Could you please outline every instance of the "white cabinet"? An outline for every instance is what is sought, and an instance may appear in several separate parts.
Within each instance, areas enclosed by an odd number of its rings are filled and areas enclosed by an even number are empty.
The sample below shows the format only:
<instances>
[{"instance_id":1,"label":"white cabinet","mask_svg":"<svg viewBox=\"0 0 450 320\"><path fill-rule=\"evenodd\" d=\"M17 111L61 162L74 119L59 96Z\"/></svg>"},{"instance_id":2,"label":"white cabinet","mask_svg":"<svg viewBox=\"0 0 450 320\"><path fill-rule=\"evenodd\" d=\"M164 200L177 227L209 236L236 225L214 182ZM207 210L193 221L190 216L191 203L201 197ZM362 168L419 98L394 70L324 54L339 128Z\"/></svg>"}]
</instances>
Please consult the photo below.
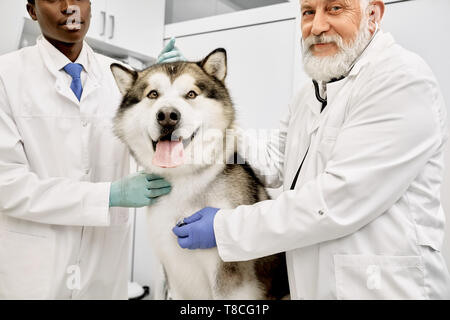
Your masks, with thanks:
<instances>
[{"instance_id":1,"label":"white cabinet","mask_svg":"<svg viewBox=\"0 0 450 320\"><path fill-rule=\"evenodd\" d=\"M234 12L279 4L289 2L289 0L188 0L190 1L182 0L166 0L166 24L174 23L196 19L230 13Z\"/></svg>"},{"instance_id":2,"label":"white cabinet","mask_svg":"<svg viewBox=\"0 0 450 320\"><path fill-rule=\"evenodd\" d=\"M90 29L87 36L94 39L102 41L105 40L107 23L106 8L107 10L107 0L96 0L91 3L91 15L92 13Z\"/></svg>"},{"instance_id":3,"label":"white cabinet","mask_svg":"<svg viewBox=\"0 0 450 320\"><path fill-rule=\"evenodd\" d=\"M156 57L162 48L164 29L164 20L165 0L130 0L126 1L120 0L96 0L92 2L92 12L91 27L88 36L93 39L105 42L109 44L146 55Z\"/></svg>"}]
</instances>

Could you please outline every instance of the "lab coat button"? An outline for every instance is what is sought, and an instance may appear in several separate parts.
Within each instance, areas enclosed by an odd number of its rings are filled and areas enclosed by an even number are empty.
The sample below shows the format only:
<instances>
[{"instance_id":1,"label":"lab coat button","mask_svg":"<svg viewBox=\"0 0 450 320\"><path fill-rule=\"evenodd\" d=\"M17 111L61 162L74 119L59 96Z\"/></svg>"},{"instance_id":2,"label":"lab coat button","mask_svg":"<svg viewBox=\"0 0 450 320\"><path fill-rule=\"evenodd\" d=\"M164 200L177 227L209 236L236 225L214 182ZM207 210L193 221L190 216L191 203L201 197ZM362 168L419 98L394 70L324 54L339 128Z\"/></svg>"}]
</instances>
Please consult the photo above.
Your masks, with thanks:
<instances>
[{"instance_id":1,"label":"lab coat button","mask_svg":"<svg viewBox=\"0 0 450 320\"><path fill-rule=\"evenodd\" d=\"M323 210L319 210L318 213L319 215L323 216L324 215L324 211Z\"/></svg>"},{"instance_id":2,"label":"lab coat button","mask_svg":"<svg viewBox=\"0 0 450 320\"><path fill-rule=\"evenodd\" d=\"M87 127L88 123L86 121L82 121L82 125L83 127Z\"/></svg>"}]
</instances>

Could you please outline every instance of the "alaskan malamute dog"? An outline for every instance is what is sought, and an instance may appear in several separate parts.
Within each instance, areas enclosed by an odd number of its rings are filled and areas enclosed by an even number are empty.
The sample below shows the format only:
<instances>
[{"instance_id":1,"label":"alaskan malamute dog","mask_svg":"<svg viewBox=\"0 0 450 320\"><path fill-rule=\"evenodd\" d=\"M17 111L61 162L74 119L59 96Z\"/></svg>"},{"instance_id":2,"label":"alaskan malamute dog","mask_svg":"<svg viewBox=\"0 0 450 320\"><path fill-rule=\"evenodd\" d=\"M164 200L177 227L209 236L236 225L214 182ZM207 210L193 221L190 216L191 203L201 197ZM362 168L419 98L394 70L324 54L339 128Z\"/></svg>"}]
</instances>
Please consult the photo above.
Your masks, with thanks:
<instances>
[{"instance_id":1,"label":"alaskan malamute dog","mask_svg":"<svg viewBox=\"0 0 450 320\"><path fill-rule=\"evenodd\" d=\"M280 299L289 294L284 253L246 262L225 263L220 259L217 249L199 250L180 249L172 229L180 220L193 214L204 207L231 209L241 205L248 205L269 199L267 192L250 167L245 164L228 164L236 160L235 143L230 143L226 137L227 130L234 127L235 113L229 93L224 83L227 72L227 57L225 49L217 49L200 62L180 62L156 65L140 72L131 71L118 64L112 64L111 69L124 98L115 119L114 129L116 134L129 148L136 161L147 171L163 177L173 185L171 193L158 199L148 210L149 232L151 243L166 272L170 292L173 299Z\"/></svg>"}]
</instances>

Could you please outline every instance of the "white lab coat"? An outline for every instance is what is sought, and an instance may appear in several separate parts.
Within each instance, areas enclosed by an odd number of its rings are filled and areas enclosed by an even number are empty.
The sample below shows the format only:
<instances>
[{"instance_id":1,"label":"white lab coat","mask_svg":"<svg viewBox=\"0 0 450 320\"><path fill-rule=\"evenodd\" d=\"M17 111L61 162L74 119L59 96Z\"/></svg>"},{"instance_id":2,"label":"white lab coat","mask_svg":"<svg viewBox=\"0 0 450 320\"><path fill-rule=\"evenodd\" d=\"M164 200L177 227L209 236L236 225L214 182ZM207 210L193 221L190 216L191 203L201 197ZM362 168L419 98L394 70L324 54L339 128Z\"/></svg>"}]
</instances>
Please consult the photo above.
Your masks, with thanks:
<instances>
[{"instance_id":1,"label":"white lab coat","mask_svg":"<svg viewBox=\"0 0 450 320\"><path fill-rule=\"evenodd\" d=\"M55 66L55 52L48 49L49 43L41 37L37 45L0 57L0 299L126 299L130 243L130 232L127 209L109 209L110 182L129 174L129 157L126 148L112 133L112 119L119 105L121 96L109 68L113 60L93 52L85 42L82 54L88 61L88 73L82 76L84 87L81 103L70 89L70 77Z\"/></svg>"},{"instance_id":2,"label":"white lab coat","mask_svg":"<svg viewBox=\"0 0 450 320\"><path fill-rule=\"evenodd\" d=\"M277 199L262 202L252 206L241 206L234 210L219 210L214 225L219 253L224 261L246 260L286 251L291 297L295 299L417 299L450 298L450 281L448 271L441 253L444 234L444 215L439 198L443 166L443 149L447 136L445 104L434 75L421 58L397 45L389 34L379 32L346 78L327 85L328 107L320 114L321 105L316 98L313 84L308 84L295 99L281 125L278 147L268 145L263 157L247 159L268 187L284 186L284 191ZM290 191L291 184L310 143L310 148L295 189Z\"/></svg>"}]
</instances>

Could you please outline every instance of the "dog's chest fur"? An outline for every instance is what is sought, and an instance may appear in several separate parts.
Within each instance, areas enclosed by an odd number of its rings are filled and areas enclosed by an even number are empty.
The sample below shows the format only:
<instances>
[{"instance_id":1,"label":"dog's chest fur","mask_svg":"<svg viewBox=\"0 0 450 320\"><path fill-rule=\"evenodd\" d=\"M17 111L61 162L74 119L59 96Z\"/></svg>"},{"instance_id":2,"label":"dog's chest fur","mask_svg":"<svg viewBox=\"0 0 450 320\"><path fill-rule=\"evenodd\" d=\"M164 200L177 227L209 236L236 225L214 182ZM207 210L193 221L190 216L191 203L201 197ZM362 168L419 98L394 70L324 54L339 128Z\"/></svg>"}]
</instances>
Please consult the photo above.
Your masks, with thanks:
<instances>
[{"instance_id":1,"label":"dog's chest fur","mask_svg":"<svg viewBox=\"0 0 450 320\"><path fill-rule=\"evenodd\" d=\"M199 173L194 177L181 177L170 180L173 189L170 194L161 198L157 203L148 209L148 215L149 233L154 249L163 265L166 272L172 297L176 299L207 299L230 298L234 296L224 296L223 292L228 291L224 287L225 283L218 281L218 274L223 274L224 265L221 261L217 249L199 250L187 250L179 247L176 236L172 232L172 228L183 218L191 215L205 207L214 207L224 209L230 209L236 207L236 199L228 196L232 194L228 179L223 179L222 170L211 168ZM264 298L254 280L233 293L236 298L248 298L256 297Z\"/></svg>"},{"instance_id":2,"label":"dog's chest fur","mask_svg":"<svg viewBox=\"0 0 450 320\"><path fill-rule=\"evenodd\" d=\"M231 208L231 204L222 197L219 201L215 196L216 192L210 188L219 188L218 182L211 182L211 175L205 173L196 177L184 177L171 180L172 190L170 194L160 198L158 203L148 208L149 232L154 249L162 263L166 271L172 296L176 299L211 299L215 297L211 289L215 287L215 279L220 260L216 249L194 251L182 249L178 245L176 236L172 233L172 229L178 221L193 214L206 206L213 206L219 208Z\"/></svg>"}]
</instances>

